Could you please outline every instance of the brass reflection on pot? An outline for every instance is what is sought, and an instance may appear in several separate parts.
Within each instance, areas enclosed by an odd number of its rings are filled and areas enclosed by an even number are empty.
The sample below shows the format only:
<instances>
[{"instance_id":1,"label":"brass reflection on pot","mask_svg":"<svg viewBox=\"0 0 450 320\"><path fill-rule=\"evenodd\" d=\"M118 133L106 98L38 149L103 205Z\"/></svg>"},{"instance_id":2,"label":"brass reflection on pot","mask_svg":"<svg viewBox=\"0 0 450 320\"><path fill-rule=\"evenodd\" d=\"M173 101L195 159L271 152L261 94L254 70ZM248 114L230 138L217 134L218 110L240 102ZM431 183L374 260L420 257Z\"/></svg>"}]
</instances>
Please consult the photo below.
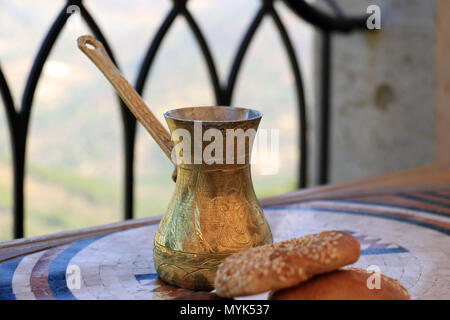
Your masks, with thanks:
<instances>
[{"instance_id":1,"label":"brass reflection on pot","mask_svg":"<svg viewBox=\"0 0 450 320\"><path fill-rule=\"evenodd\" d=\"M177 176L174 194L160 223L154 239L154 263L159 276L166 282L185 288L196 290L212 290L217 267L223 259L234 252L273 242L271 231L256 197L253 187L250 170L250 155L252 140L245 136L243 153L238 149L242 134L227 140L227 134L256 131L262 116L260 112L248 109L229 107L191 107L172 110L164 114L176 146L183 142L187 133L191 138L191 150L180 150L175 147L174 152L177 159ZM194 159L200 149L201 156L212 142L222 142L223 154L213 154L215 160L211 165L206 159ZM220 134L207 140L202 136L209 128ZM190 151L191 157L185 156Z\"/></svg>"}]
</instances>

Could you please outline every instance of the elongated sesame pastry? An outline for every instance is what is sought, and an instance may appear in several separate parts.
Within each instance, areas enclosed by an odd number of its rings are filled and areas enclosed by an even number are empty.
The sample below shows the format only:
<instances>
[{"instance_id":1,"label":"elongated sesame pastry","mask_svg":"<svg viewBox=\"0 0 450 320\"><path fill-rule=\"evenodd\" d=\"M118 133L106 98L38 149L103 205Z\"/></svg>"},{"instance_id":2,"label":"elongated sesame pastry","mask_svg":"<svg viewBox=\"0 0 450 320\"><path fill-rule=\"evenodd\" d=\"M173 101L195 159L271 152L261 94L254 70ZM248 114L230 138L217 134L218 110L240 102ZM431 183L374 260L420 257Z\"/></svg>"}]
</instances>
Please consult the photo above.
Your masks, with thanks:
<instances>
[{"instance_id":1,"label":"elongated sesame pastry","mask_svg":"<svg viewBox=\"0 0 450 320\"><path fill-rule=\"evenodd\" d=\"M348 233L339 231L326 231L319 233L277 243L253 248L233 254L224 260L219 266L215 280L216 293L222 297L233 297L250 295L270 291L274 291L294 286L309 279L315 275L332 271L357 261L360 255L360 245L356 238Z\"/></svg>"}]
</instances>

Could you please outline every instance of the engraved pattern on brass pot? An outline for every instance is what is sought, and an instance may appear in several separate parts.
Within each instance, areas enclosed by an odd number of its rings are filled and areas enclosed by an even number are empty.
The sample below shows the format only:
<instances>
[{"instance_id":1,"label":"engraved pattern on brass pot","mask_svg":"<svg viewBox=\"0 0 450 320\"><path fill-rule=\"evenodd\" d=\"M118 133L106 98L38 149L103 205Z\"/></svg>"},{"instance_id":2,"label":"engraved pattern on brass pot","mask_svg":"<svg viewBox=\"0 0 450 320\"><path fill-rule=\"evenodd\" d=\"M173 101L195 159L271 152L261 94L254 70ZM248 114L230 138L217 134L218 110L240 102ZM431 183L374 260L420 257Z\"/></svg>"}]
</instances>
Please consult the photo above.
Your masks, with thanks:
<instances>
[{"instance_id":1,"label":"engraved pattern on brass pot","mask_svg":"<svg viewBox=\"0 0 450 320\"><path fill-rule=\"evenodd\" d=\"M234 252L273 242L271 231L254 192L250 171L250 142L246 138L245 163L241 164L202 164L188 164L182 163L177 165L177 178L175 190L166 212L159 225L154 242L154 257L155 267L160 277L166 282L189 289L200 290L213 289L214 279L217 267L223 259ZM221 130L223 139L223 163L225 163L226 149L226 129L257 129L262 115L256 111L242 108L224 107L194 107L173 110L166 113L165 116L171 132L179 128L188 130L194 138L194 120L200 120L202 133L211 128ZM202 150L211 142L207 141L202 143ZM236 159L237 144L235 141L234 154Z\"/></svg>"}]
</instances>

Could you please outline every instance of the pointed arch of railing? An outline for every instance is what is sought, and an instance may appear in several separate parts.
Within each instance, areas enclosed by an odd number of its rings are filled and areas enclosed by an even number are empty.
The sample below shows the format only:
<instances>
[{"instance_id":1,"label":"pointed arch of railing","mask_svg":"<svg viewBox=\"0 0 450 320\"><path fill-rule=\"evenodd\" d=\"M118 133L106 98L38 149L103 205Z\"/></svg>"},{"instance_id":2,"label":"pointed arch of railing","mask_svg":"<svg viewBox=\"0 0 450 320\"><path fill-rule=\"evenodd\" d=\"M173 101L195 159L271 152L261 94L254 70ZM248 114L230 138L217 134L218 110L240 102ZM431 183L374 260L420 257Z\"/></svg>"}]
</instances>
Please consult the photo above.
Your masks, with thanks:
<instances>
[{"instance_id":1,"label":"pointed arch of railing","mask_svg":"<svg viewBox=\"0 0 450 320\"><path fill-rule=\"evenodd\" d=\"M142 62L140 68L136 81L135 87L137 92L142 95L144 91L144 87L147 80L147 78L152 66L158 50L164 38L174 21L178 14L178 13L175 7L172 7L160 26L158 30L153 38Z\"/></svg>"},{"instance_id":2,"label":"pointed arch of railing","mask_svg":"<svg viewBox=\"0 0 450 320\"><path fill-rule=\"evenodd\" d=\"M35 92L45 62L57 38L68 18L66 11L69 4L66 4L60 12L43 41L40 47L37 55L34 61L30 72L27 78L20 109L16 113L14 118L15 124L10 127L13 163L13 192L14 196L13 207L14 220L13 224L14 234L15 238L23 237L24 233L24 182L25 160L25 155L30 115Z\"/></svg>"},{"instance_id":3,"label":"pointed arch of railing","mask_svg":"<svg viewBox=\"0 0 450 320\"><path fill-rule=\"evenodd\" d=\"M27 136L27 133L29 118L36 89L43 67L58 36L62 30L68 18L67 9L70 3L67 3L60 12L43 41L40 47L37 55L34 61L30 72L27 79L22 99L20 111L24 118L25 130L24 135Z\"/></svg>"},{"instance_id":4,"label":"pointed arch of railing","mask_svg":"<svg viewBox=\"0 0 450 320\"><path fill-rule=\"evenodd\" d=\"M211 52L203 35L200 29L194 19L184 4L182 7L181 13L185 18L199 45L207 66L214 91L216 99L217 105L223 105L223 97L222 90L218 76L217 71Z\"/></svg>"},{"instance_id":5,"label":"pointed arch of railing","mask_svg":"<svg viewBox=\"0 0 450 320\"><path fill-rule=\"evenodd\" d=\"M307 122L306 107L303 82L300 70L300 66L291 40L285 27L275 9L271 6L269 12L279 32L290 62L295 81L295 89L297 97L299 120L299 140L300 158L299 169L298 186L303 189L307 184L307 140Z\"/></svg>"},{"instance_id":6,"label":"pointed arch of railing","mask_svg":"<svg viewBox=\"0 0 450 320\"><path fill-rule=\"evenodd\" d=\"M125 219L132 219L134 211L133 207L134 193L134 151L136 132L136 119L132 116L127 118L128 127L125 129L130 132L125 136L126 161L125 170L124 211ZM153 38L147 51L142 61L135 84L136 91L141 95L143 95L147 79L157 53L164 38L178 14L176 8L172 7Z\"/></svg>"},{"instance_id":7,"label":"pointed arch of railing","mask_svg":"<svg viewBox=\"0 0 450 320\"><path fill-rule=\"evenodd\" d=\"M124 218L129 219L133 218L134 196L134 162L135 154L136 120L132 114L122 101L119 96L116 96L119 102L123 126L124 160L124 197L123 201L124 207ZM104 47L114 64L120 69L119 65L109 44L101 30L86 8L79 2L80 14L96 38L103 43Z\"/></svg>"},{"instance_id":8,"label":"pointed arch of railing","mask_svg":"<svg viewBox=\"0 0 450 320\"><path fill-rule=\"evenodd\" d=\"M183 15L197 42L207 65L208 71L217 103L220 104L223 99L223 92L218 75L214 60L211 52L203 34L198 25L186 6L187 0L173 0L174 5L169 12L157 31L143 60L136 82L136 89L138 93L142 94L144 89L145 83L157 52L161 44L164 37L167 33L174 21L178 15Z\"/></svg>"},{"instance_id":9,"label":"pointed arch of railing","mask_svg":"<svg viewBox=\"0 0 450 320\"><path fill-rule=\"evenodd\" d=\"M192 16L186 7L187 0L173 0L174 4L173 6L163 21L150 44L150 45L141 64L135 87L138 93L142 95L144 90L147 79L157 53L164 38L178 15L183 15L199 46L202 54L206 62L217 104L221 104L223 100L223 96L217 71L211 52L203 35L203 34ZM128 208L129 210L126 209L126 218L132 218L133 214L133 210ZM132 192L133 188L133 184L124 192ZM134 124L137 121L133 118ZM133 175L132 171L130 174Z\"/></svg>"},{"instance_id":10,"label":"pointed arch of railing","mask_svg":"<svg viewBox=\"0 0 450 320\"><path fill-rule=\"evenodd\" d=\"M237 79L240 69L242 63L250 43L252 40L266 12L266 8L263 4L259 9L257 13L254 17L242 39L239 46L236 54L233 60L232 66L227 80L226 95L226 105L231 104L232 97Z\"/></svg>"}]
</instances>

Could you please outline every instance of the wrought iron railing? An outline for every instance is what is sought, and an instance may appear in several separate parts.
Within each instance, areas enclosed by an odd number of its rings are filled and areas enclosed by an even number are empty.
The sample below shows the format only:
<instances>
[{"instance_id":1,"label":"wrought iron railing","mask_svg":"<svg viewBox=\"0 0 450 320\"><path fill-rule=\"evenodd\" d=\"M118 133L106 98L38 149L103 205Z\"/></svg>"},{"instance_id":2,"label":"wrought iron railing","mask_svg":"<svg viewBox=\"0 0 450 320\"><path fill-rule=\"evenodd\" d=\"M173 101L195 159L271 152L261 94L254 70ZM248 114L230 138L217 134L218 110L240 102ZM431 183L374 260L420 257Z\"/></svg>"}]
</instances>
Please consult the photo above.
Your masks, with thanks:
<instances>
[{"instance_id":1,"label":"wrought iron railing","mask_svg":"<svg viewBox=\"0 0 450 320\"><path fill-rule=\"evenodd\" d=\"M135 84L136 91L142 95L147 78L161 44L172 24L178 16L183 16L195 37L207 66L217 105L231 105L234 89L243 59L256 31L265 16L269 16L274 22L286 51L292 72L294 76L298 107L300 160L299 161L299 188L306 187L307 159L308 153L306 139L307 126L305 102L301 72L295 50L283 22L274 6L274 0L261 0L261 5L244 34L234 58L226 83L220 83L213 57L201 30L185 4L189 0L173 0L173 5L154 36L144 57ZM30 115L36 88L46 61L55 42L72 13L79 12L95 37L103 43L113 61L117 64L110 46L103 33L84 5L81 0L68 0L52 24L39 49L27 78L26 85L20 104L20 108L16 109L8 84L0 67L0 90L6 112L12 149L13 169L13 219L14 238L24 237L24 189L25 155ZM283 2L300 18L308 22L318 29L322 36L322 45L320 51L321 62L320 83L320 100L317 107L319 116L318 159L318 169L319 183L326 183L328 176L329 123L330 57L330 40L333 32L348 32L366 27L366 17L354 18L345 17L340 9L333 0L326 0L327 4L333 9L335 16L323 13L303 0L278 0ZM118 97L121 108L121 115L123 123L125 168L124 169L124 219L133 219L134 171L134 164L136 132L136 120Z\"/></svg>"}]
</instances>

